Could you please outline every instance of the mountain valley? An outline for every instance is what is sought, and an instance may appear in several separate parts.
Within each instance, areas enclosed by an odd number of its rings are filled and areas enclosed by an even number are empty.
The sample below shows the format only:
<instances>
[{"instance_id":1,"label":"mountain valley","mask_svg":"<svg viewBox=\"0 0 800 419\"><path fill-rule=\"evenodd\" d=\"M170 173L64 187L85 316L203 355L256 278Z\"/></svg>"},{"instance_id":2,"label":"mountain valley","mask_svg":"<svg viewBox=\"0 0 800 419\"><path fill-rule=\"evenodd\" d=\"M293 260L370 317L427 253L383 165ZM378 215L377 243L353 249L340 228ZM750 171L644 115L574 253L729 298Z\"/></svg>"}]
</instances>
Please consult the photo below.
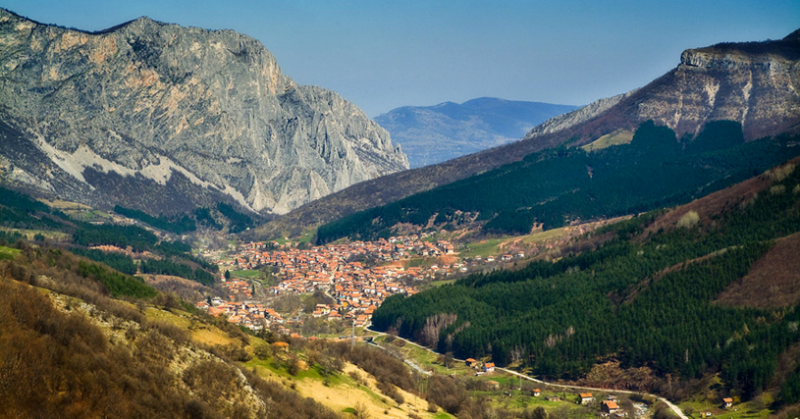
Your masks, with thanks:
<instances>
[{"instance_id":1,"label":"mountain valley","mask_svg":"<svg viewBox=\"0 0 800 419\"><path fill-rule=\"evenodd\" d=\"M371 121L355 104L322 87L301 85L282 73L274 56L257 40L230 30L208 30L139 18L95 33L45 24L0 9L0 418L272 418L547 419L590 418L673 419L797 418L800 411L800 29L779 40L717 44L683 51L676 67L643 87L581 107L481 98L458 104L398 108Z\"/></svg>"},{"instance_id":2,"label":"mountain valley","mask_svg":"<svg viewBox=\"0 0 800 419\"><path fill-rule=\"evenodd\" d=\"M533 129L523 140L435 165L402 172L365 182L305 205L266 225L259 231L266 236L287 233L299 234L306 228L335 220L362 210L386 204L518 161L537 152L560 146L573 147L586 145L606 136L614 136L622 132L632 133L643 123L651 120L656 124L673 130L678 139L693 138L710 122L727 120L740 123L744 139L747 143L760 138L797 133L800 128L800 110L797 93L797 67L800 33L796 31L780 40L745 43L727 43L685 51L678 66L646 86L626 94L602 100L556 118Z\"/></svg>"}]
</instances>

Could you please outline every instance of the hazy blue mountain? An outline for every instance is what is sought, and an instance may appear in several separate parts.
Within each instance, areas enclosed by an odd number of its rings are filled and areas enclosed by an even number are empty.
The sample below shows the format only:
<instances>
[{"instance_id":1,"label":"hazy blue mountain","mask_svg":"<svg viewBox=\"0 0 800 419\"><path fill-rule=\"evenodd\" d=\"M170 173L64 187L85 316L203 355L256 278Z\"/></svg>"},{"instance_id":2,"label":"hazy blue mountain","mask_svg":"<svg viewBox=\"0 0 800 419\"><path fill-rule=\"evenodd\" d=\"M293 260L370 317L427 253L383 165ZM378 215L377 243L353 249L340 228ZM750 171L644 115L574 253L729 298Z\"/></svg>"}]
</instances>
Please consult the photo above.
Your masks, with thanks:
<instances>
[{"instance_id":1,"label":"hazy blue mountain","mask_svg":"<svg viewBox=\"0 0 800 419\"><path fill-rule=\"evenodd\" d=\"M398 108L375 118L376 122L389 131L393 140L400 145L409 158L409 162L412 168L434 164L464 155L480 151L520 139L535 126L553 117L575 110L576 106L551 104L547 103L505 100L494 98L478 98L461 103L445 102L434 106L424 107L409 106Z\"/></svg>"}]
</instances>

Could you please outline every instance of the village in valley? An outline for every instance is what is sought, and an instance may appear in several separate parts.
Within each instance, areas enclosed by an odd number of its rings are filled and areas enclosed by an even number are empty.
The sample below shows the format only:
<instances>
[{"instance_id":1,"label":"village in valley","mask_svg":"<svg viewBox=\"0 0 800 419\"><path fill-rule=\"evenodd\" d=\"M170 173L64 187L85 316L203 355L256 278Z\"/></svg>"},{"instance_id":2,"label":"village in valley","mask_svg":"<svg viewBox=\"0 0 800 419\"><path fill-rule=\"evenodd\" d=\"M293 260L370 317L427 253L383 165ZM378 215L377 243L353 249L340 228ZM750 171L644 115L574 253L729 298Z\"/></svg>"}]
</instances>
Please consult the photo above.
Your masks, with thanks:
<instances>
[{"instance_id":1,"label":"village in valley","mask_svg":"<svg viewBox=\"0 0 800 419\"><path fill-rule=\"evenodd\" d=\"M511 254L463 259L459 257L453 244L445 240L433 240L424 236L412 235L391 237L373 242L356 241L347 243L303 248L297 244L272 242L253 242L242 244L227 253L204 251L201 255L219 266L221 286L226 295L213 296L197 302L196 306L214 316L224 316L231 322L255 331L267 329L286 334L298 333L304 321L310 318L345 322L348 326L365 327L369 325L372 314L387 297L397 294L415 295L421 287L436 281L452 279L499 264L513 262L525 257L525 252L518 251ZM315 305L313 311L300 309L293 312L280 312L269 303L282 295L308 295L316 292L323 294L328 302ZM230 272L260 272L269 272L272 282L231 276Z\"/></svg>"},{"instance_id":2,"label":"village in valley","mask_svg":"<svg viewBox=\"0 0 800 419\"><path fill-rule=\"evenodd\" d=\"M316 246L295 242L251 242L231 246L225 251L202 251L199 255L218 265L221 283L214 288L219 294L197 302L196 306L213 316L226 318L229 322L256 332L269 330L293 339L316 338L315 334L308 333L304 325L315 322L337 325L324 335L350 338L352 329L369 327L372 314L385 299L393 295L412 295L427 287L449 283L466 275L523 263L539 251L550 249L550 244L509 249L495 255L464 252L464 246L426 235L408 235L370 241L356 241ZM515 390L536 405L540 403L556 406L567 404L580 405L584 412L603 417L650 418L653 414L652 401L634 400L634 396L624 395L620 401L610 392L595 393L564 390L542 383L536 388L512 384L517 378L509 378L506 372L497 371L494 362L469 358L464 363L468 373L485 382L489 390L512 396ZM288 311L277 302L288 296L301 297L318 296L322 302L311 305L303 303ZM403 354L401 358L427 375L431 374L433 365L409 362L411 354ZM389 339L369 339L370 343L394 350ZM576 229L567 236L582 234L583 230Z\"/></svg>"},{"instance_id":3,"label":"village in valley","mask_svg":"<svg viewBox=\"0 0 800 419\"><path fill-rule=\"evenodd\" d=\"M219 294L197 302L196 307L218 317L224 316L231 322L254 331L269 329L282 334L302 334L303 325L310 319L340 322L348 327L368 327L373 313L386 298L394 294L412 295L429 286L444 284L473 273L509 268L534 256L557 248L570 240L621 218L575 225L519 237L483 240L467 244L453 235L441 235L434 232L394 236L373 241L353 241L312 247L308 242L275 241L234 244L223 250L201 250L198 256L218 265L220 274ZM284 295L306 296L321 293L327 301L301 310L282 310L273 303Z\"/></svg>"}]
</instances>

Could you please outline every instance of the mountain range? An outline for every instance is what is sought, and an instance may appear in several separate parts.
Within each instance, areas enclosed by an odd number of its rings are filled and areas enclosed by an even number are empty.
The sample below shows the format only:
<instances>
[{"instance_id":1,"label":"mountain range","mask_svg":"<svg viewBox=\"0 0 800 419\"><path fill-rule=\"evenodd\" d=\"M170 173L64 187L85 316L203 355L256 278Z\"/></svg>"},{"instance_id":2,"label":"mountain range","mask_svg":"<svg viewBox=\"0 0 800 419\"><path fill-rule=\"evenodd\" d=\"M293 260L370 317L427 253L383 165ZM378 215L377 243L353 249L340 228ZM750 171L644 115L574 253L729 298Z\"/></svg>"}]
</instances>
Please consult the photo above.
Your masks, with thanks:
<instances>
[{"instance_id":1,"label":"mountain range","mask_svg":"<svg viewBox=\"0 0 800 419\"><path fill-rule=\"evenodd\" d=\"M433 106L408 106L394 109L374 119L391 134L393 141L401 145L404 152L408 155L411 168L426 166L480 151L520 139L534 127L558 115L575 110L576 106L551 104L547 103L505 100L496 98L483 97L467 101L463 103L446 102Z\"/></svg>"},{"instance_id":2,"label":"mountain range","mask_svg":"<svg viewBox=\"0 0 800 419\"><path fill-rule=\"evenodd\" d=\"M414 170L381 128L336 94L317 87L299 86L280 72L271 55L256 41L230 31L206 31L140 19L93 34L37 23L0 9L0 131L3 183L55 197L79 200L139 221L103 223L117 216L70 202L40 200L0 186L0 417L220 418L452 417L595 417L601 408L621 407L627 416L667 417L649 391L679 403L678 416L795 417L800 410L800 146L800 30L779 41L718 45L683 52L679 66L646 86L553 118L529 131L522 140ZM222 256L209 248L198 258L183 233L224 221L230 232L251 228L253 220L233 209L285 215L236 239L299 231L316 224L320 244L343 237L385 237L401 229L436 230L434 237L420 237L416 251L395 241L350 245L395 249L397 261L343 253L341 260L295 252L308 241L252 242L242 254ZM358 342L349 322L318 317L323 306L340 316L330 294L350 293L358 306L392 285L388 272L420 270L420 264L440 272L423 279L418 292L388 296L379 307L359 307L383 335L358 330L370 343ZM318 284L294 294L274 284L276 269L295 281L303 264L326 269L305 278ZM228 296L233 315L264 309L260 325L210 316L217 295ZM495 239L498 261L466 254L494 233L527 233ZM597 402L585 408L565 381L591 386ZM557 387L535 379L527 392L520 377L501 372L502 366L560 382ZM278 246L288 251L269 265L254 266L258 255ZM349 271L368 282L345 290L337 275ZM487 373L480 374L452 357L478 359ZM458 255L422 256L445 242ZM414 340L442 354L430 354L396 336ZM214 232L221 248L229 248L231 235ZM591 219L602 222L529 234ZM307 201L363 179L370 179L311 202ZM472 237L468 224L478 223L486 232ZM524 242L526 253L510 249ZM353 341L340 339L352 329Z\"/></svg>"},{"instance_id":3,"label":"mountain range","mask_svg":"<svg viewBox=\"0 0 800 419\"><path fill-rule=\"evenodd\" d=\"M742 43L726 43L683 51L676 67L642 88L612 98L600 100L580 109L557 117L533 129L520 141L434 165L403 172L364 182L301 207L268 224L258 231L263 235L302 231L304 227L331 221L364 209L382 205L520 160L533 153L557 146L575 147L589 144L601 139L607 144L623 143L631 139L635 130L644 122L650 121L673 130L677 138L692 138L701 132L708 122L726 120L740 123L744 140L748 142L763 137L800 132L800 78L798 62L800 58L800 31L796 31L780 40Z\"/></svg>"},{"instance_id":4,"label":"mountain range","mask_svg":"<svg viewBox=\"0 0 800 419\"><path fill-rule=\"evenodd\" d=\"M334 92L319 87L299 85L282 73L273 55L259 41L231 30L208 30L162 23L143 17L103 31L91 33L38 23L0 8L0 160L5 180L19 188L43 191L52 196L110 209L115 204L156 215L181 213L223 202L260 214L280 214L355 183L408 168L407 157L391 141L389 134L355 106Z\"/></svg>"}]
</instances>

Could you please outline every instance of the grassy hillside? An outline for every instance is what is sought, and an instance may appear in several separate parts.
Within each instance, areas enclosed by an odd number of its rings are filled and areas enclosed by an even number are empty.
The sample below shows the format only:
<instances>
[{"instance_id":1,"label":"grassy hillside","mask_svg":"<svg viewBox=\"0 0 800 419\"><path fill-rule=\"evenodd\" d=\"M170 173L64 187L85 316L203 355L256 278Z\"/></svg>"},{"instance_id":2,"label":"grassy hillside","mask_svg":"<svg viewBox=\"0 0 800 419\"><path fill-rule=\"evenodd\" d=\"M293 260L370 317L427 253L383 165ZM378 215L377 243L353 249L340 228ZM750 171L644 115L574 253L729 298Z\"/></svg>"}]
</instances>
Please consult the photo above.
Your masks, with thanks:
<instances>
[{"instance_id":1,"label":"grassy hillside","mask_svg":"<svg viewBox=\"0 0 800 419\"><path fill-rule=\"evenodd\" d=\"M447 419L455 416L475 419L526 417L550 411L558 417L567 411L571 417L591 417L594 410L567 402L549 402L530 399L531 386L504 396L516 381L503 374L473 380L469 369L436 366L437 374L431 377L418 375L401 360L411 357L385 347L336 339L297 339L268 332L248 334L224 320L210 317L171 297L151 290L152 295L141 296L124 291L114 296L97 274L83 275L85 260L61 249L32 245L20 239L13 247L2 247L0 263L0 372L0 400L4 401L0 417L136 418L397 418ZM104 275L126 276L99 265L92 265ZM546 389L544 395L557 394L555 390ZM455 371L459 377L447 376Z\"/></svg>"},{"instance_id":2,"label":"grassy hillside","mask_svg":"<svg viewBox=\"0 0 800 419\"><path fill-rule=\"evenodd\" d=\"M800 341L796 326L800 319L800 298L785 298L779 305L741 304L742 300L758 300L767 289L793 286L799 281L796 272L788 278L770 275L774 282L751 284L787 263L796 263L796 254L791 252L800 228L800 171L791 164L667 213L651 213L599 230L583 245L576 243L573 249L598 247L579 254L567 254L555 262L539 261L517 271L473 276L408 297L392 296L376 311L372 321L379 330L390 330L458 357L487 357L501 365L517 365L549 378L581 379L602 360L617 359L623 368L648 367L655 377L646 387L679 398L688 394L692 382L714 372L720 376L724 393L747 401L769 388L779 394L778 402L796 403L800 371L779 362L784 353ZM751 294L749 299L741 296L742 286ZM702 211L707 205L715 211Z\"/></svg>"},{"instance_id":3,"label":"grassy hillside","mask_svg":"<svg viewBox=\"0 0 800 419\"><path fill-rule=\"evenodd\" d=\"M374 417L407 418L412 414L426 418L450 417L436 410L425 412L410 370L401 361L379 349L360 343L352 347L350 342L295 339L266 332L258 336L249 335L227 321L182 308L182 303L118 272L93 264L57 248L33 246L19 240L16 248L2 247L0 262L0 398L4 403L0 417L129 418L251 418L262 417L309 418ZM288 342L288 349L283 349L274 342ZM109 285L108 277L124 283Z\"/></svg>"}]
</instances>

